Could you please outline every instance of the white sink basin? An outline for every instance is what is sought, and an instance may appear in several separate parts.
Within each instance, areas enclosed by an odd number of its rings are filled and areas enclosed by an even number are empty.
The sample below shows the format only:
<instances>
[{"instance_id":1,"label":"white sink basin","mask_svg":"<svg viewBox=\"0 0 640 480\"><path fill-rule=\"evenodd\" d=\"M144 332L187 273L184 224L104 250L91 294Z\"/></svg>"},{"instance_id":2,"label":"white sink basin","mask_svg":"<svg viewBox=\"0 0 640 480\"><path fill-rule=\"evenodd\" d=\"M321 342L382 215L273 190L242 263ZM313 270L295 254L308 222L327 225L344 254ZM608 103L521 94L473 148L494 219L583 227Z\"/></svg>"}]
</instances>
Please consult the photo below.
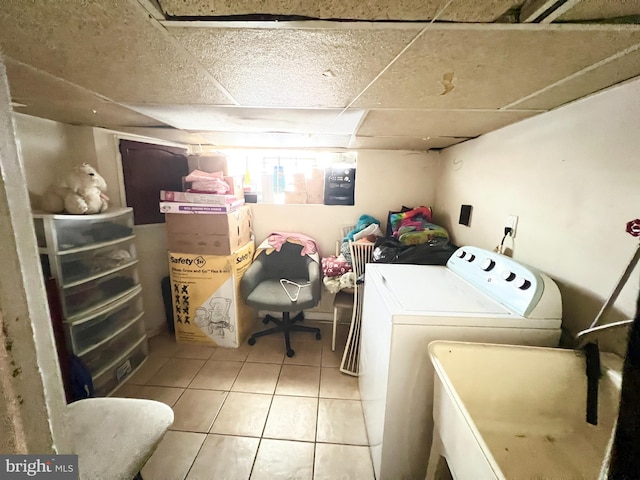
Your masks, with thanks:
<instances>
[{"instance_id":1,"label":"white sink basin","mask_svg":"<svg viewBox=\"0 0 640 480\"><path fill-rule=\"evenodd\" d=\"M622 364L620 357L606 353L601 354L603 376L599 383L598 406L598 426L586 423L586 400L587 384L584 353L571 350L533 347L438 341L430 344L429 351L436 372L434 400L434 439L427 478L433 478L440 456L445 458L454 477L458 479L582 479L597 478L617 414Z\"/></svg>"}]
</instances>

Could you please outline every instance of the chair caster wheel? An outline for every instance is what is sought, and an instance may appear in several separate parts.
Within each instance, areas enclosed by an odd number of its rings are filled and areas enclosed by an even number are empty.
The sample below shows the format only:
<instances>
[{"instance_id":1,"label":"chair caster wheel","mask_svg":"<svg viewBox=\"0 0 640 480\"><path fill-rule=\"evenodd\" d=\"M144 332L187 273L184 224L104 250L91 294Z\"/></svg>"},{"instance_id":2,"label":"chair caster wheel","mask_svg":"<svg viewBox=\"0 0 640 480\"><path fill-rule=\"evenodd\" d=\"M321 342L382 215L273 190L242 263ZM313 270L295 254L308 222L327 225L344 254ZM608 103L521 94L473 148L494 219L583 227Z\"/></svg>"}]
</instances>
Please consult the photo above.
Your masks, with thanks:
<instances>
[{"instance_id":1,"label":"chair caster wheel","mask_svg":"<svg viewBox=\"0 0 640 480\"><path fill-rule=\"evenodd\" d=\"M269 323L269 319L265 317L266 318L263 318L262 322L263 324L267 324Z\"/></svg>"},{"instance_id":2,"label":"chair caster wheel","mask_svg":"<svg viewBox=\"0 0 640 480\"><path fill-rule=\"evenodd\" d=\"M248 344L250 345L254 345L256 342L255 338L251 337L250 339L249 337Z\"/></svg>"},{"instance_id":3,"label":"chair caster wheel","mask_svg":"<svg viewBox=\"0 0 640 480\"><path fill-rule=\"evenodd\" d=\"M321 338L321 334L319 331L315 336L316 340L320 340Z\"/></svg>"},{"instance_id":4,"label":"chair caster wheel","mask_svg":"<svg viewBox=\"0 0 640 480\"><path fill-rule=\"evenodd\" d=\"M295 354L294 350L290 349L291 350L287 350L286 355L289 357L293 357Z\"/></svg>"}]
</instances>

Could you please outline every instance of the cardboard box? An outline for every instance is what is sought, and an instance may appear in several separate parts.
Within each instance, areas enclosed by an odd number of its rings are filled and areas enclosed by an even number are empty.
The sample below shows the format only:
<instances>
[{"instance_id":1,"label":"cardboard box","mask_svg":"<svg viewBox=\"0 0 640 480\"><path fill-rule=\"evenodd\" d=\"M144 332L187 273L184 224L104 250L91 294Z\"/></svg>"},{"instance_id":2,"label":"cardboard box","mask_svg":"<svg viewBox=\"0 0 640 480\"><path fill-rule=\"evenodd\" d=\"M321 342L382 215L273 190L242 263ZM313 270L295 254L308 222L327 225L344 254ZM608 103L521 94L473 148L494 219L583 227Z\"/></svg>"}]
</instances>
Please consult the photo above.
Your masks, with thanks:
<instances>
[{"instance_id":1,"label":"cardboard box","mask_svg":"<svg viewBox=\"0 0 640 480\"><path fill-rule=\"evenodd\" d=\"M244 206L229 214L201 215L169 214L165 215L168 246L169 251L198 254L219 255L228 255L250 241L252 236L252 220L251 211L248 206Z\"/></svg>"},{"instance_id":2,"label":"cardboard box","mask_svg":"<svg viewBox=\"0 0 640 480\"><path fill-rule=\"evenodd\" d=\"M172 202L160 202L159 204L160 212L167 214L226 214L234 212L243 206L245 202L244 199L237 199L233 204L219 205L204 204L198 203Z\"/></svg>"},{"instance_id":3,"label":"cardboard box","mask_svg":"<svg viewBox=\"0 0 640 480\"><path fill-rule=\"evenodd\" d=\"M180 192L160 190L160 201L210 204L215 205L226 205L236 203L238 199L235 195L223 195L203 193Z\"/></svg>"},{"instance_id":4,"label":"cardboard box","mask_svg":"<svg viewBox=\"0 0 640 480\"><path fill-rule=\"evenodd\" d=\"M201 255L169 252L168 256L171 284L176 342L232 348L237 348L243 343L255 324L256 314L255 310L244 303L240 291L240 280L251 264L255 250L254 241L250 242L228 256Z\"/></svg>"}]
</instances>

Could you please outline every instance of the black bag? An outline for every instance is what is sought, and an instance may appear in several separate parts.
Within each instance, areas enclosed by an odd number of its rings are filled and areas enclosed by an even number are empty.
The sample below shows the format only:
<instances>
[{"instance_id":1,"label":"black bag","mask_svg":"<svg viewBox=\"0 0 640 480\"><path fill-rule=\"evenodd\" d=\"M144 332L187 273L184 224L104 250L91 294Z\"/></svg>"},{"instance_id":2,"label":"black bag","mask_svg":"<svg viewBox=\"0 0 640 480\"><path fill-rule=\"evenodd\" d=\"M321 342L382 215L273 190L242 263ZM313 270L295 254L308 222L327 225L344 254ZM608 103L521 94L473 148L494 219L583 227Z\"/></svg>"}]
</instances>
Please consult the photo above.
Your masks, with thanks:
<instances>
[{"instance_id":1,"label":"black bag","mask_svg":"<svg viewBox=\"0 0 640 480\"><path fill-rule=\"evenodd\" d=\"M452 254L459 248L444 237L435 237L424 243L412 246L406 246L394 238L382 237L377 240L374 247L373 258L373 263L391 263L408 264L431 265L445 265Z\"/></svg>"}]
</instances>

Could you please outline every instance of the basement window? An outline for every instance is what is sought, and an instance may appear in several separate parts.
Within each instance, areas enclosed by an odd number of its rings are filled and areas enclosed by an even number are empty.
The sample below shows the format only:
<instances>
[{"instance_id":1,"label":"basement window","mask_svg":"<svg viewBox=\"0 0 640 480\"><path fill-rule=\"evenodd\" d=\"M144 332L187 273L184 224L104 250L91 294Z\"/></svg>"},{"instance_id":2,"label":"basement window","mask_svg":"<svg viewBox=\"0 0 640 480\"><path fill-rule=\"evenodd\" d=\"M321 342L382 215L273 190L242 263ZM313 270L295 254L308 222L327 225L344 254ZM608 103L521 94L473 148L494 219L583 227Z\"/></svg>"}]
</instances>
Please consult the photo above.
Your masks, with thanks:
<instances>
[{"instance_id":1,"label":"basement window","mask_svg":"<svg viewBox=\"0 0 640 480\"><path fill-rule=\"evenodd\" d=\"M246 199L251 202L274 204L313 204L336 205L353 205L355 197L355 180L357 152L340 152L281 150L221 150L227 158L228 174L243 177Z\"/></svg>"}]
</instances>

